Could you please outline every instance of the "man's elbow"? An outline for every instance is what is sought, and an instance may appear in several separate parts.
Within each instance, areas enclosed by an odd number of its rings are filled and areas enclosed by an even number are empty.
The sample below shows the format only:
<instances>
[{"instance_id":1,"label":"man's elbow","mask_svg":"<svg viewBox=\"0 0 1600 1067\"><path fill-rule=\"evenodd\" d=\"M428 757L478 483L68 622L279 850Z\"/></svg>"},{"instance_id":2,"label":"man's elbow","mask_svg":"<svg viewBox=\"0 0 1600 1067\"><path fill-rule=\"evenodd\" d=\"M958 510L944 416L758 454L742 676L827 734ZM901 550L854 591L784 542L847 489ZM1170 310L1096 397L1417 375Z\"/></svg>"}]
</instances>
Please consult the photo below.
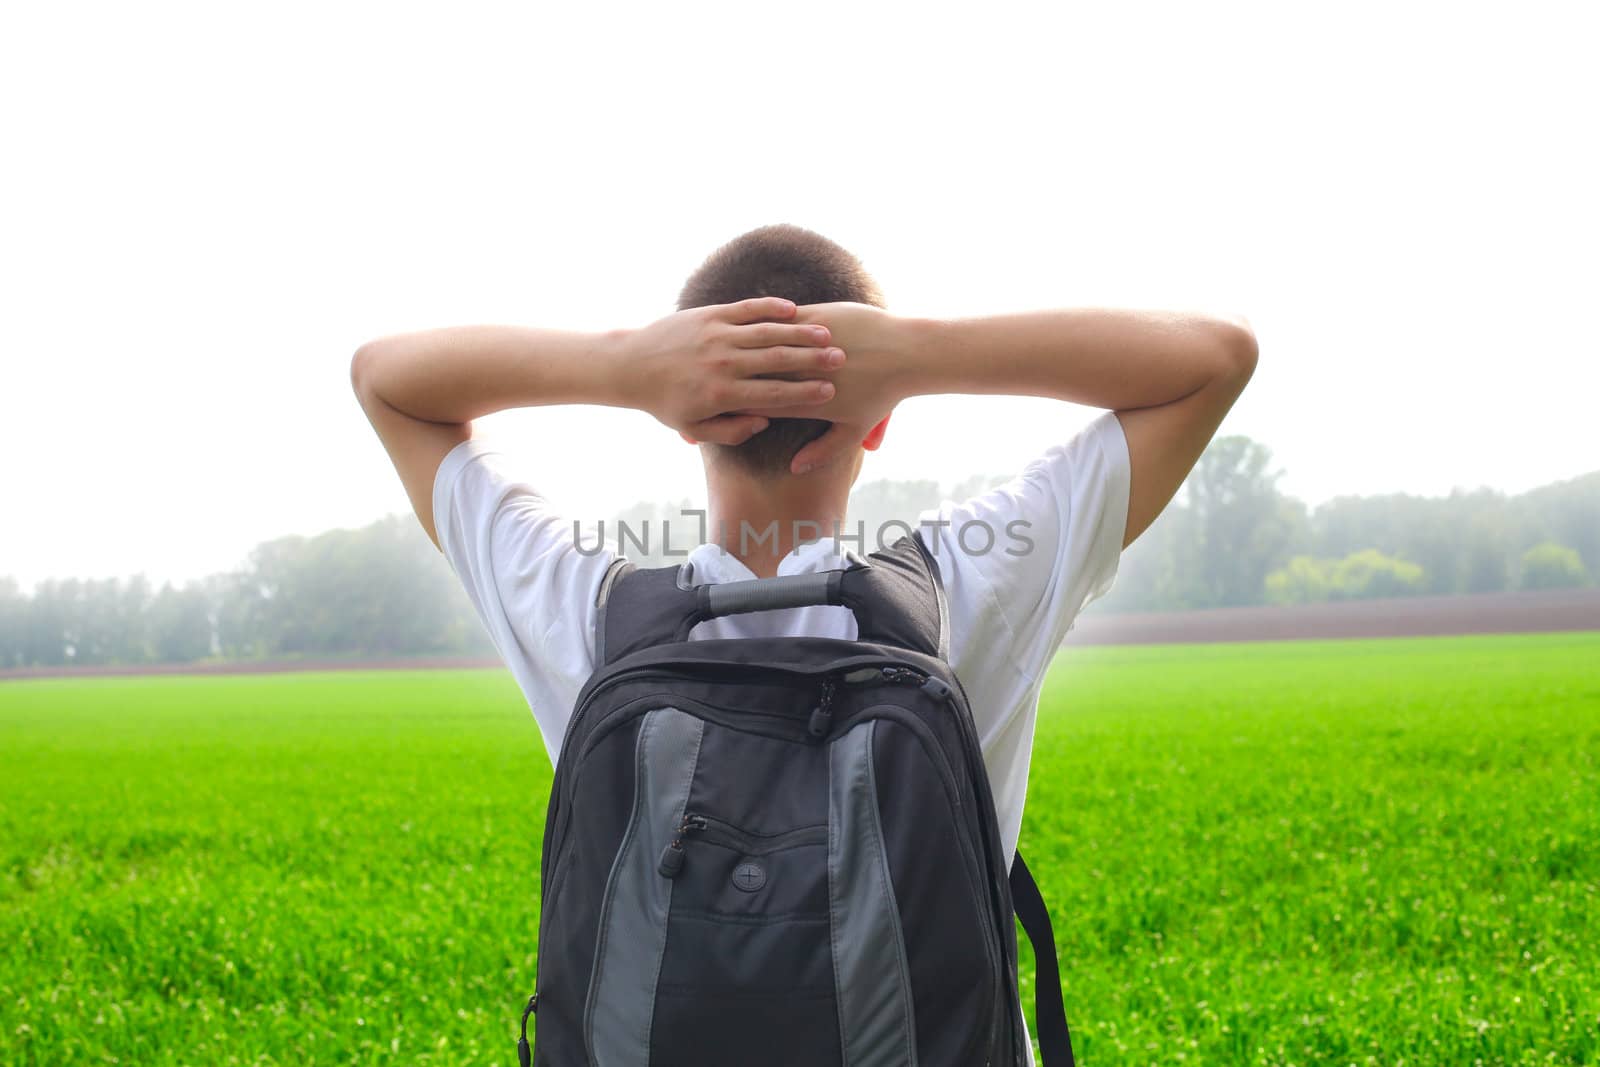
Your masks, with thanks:
<instances>
[{"instance_id":1,"label":"man's elbow","mask_svg":"<svg viewBox=\"0 0 1600 1067\"><path fill-rule=\"evenodd\" d=\"M378 349L375 342L368 342L357 348L351 359L350 370L351 386L356 395L365 402L369 397L374 396L373 384L378 358Z\"/></svg>"},{"instance_id":2,"label":"man's elbow","mask_svg":"<svg viewBox=\"0 0 1600 1067\"><path fill-rule=\"evenodd\" d=\"M1249 380L1255 371L1259 357L1259 347L1252 327L1242 315L1228 315L1218 319L1214 326L1215 350L1219 376L1238 381L1241 385Z\"/></svg>"}]
</instances>

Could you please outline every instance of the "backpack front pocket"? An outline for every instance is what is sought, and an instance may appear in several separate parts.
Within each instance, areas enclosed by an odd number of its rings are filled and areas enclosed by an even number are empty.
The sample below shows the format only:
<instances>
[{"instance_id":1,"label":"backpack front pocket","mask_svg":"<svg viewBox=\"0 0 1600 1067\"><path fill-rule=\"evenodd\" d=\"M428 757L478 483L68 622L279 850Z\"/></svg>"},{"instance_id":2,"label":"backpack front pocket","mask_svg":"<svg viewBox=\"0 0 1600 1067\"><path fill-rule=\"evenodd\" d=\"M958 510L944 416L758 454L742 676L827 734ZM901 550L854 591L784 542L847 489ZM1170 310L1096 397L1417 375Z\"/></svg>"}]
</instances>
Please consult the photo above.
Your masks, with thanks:
<instances>
[{"instance_id":1,"label":"backpack front pocket","mask_svg":"<svg viewBox=\"0 0 1600 1067\"><path fill-rule=\"evenodd\" d=\"M754 834L714 816L691 811L678 827L677 847L668 846L672 904L659 979L651 1048L660 1062L718 1065L839 1063L839 1048L828 887L828 826L816 825L774 834Z\"/></svg>"}]
</instances>

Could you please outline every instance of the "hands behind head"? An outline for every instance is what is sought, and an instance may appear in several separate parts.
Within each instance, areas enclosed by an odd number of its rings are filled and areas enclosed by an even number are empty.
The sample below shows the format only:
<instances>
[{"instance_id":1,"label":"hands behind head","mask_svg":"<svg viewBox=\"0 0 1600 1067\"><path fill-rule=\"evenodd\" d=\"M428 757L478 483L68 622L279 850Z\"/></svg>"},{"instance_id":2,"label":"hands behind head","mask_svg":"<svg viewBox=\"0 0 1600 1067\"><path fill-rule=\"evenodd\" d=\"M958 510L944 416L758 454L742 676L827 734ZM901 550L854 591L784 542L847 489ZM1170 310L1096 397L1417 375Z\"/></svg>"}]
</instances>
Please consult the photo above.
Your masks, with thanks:
<instances>
[{"instance_id":1,"label":"hands behind head","mask_svg":"<svg viewBox=\"0 0 1600 1067\"><path fill-rule=\"evenodd\" d=\"M626 404L649 412L663 423L696 440L736 446L765 427L770 416L753 414L757 408L798 418L833 397L834 385L826 379L844 357L830 342L828 329L795 322L795 305L776 298L756 298L735 303L688 309L665 317L641 329L624 333L615 391Z\"/></svg>"},{"instance_id":2,"label":"hands behind head","mask_svg":"<svg viewBox=\"0 0 1600 1067\"><path fill-rule=\"evenodd\" d=\"M898 400L893 387L898 350L893 316L874 306L851 301L797 306L780 298L764 297L676 312L626 336L619 389L632 403L692 440L736 446L765 428L770 418L817 418L835 423L827 433L802 448L790 465L794 474L816 470L850 454L857 447L877 448L883 421Z\"/></svg>"}]
</instances>

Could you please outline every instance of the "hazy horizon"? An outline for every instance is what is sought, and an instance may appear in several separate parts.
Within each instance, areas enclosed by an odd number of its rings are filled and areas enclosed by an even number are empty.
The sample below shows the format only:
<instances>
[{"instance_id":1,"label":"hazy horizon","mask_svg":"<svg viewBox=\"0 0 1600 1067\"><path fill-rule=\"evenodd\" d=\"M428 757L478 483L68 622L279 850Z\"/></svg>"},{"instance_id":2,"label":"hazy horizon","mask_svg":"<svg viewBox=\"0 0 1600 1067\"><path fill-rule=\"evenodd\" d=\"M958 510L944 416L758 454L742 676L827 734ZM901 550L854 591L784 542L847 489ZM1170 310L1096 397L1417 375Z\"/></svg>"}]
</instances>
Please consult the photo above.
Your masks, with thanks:
<instances>
[{"instance_id":1,"label":"hazy horizon","mask_svg":"<svg viewBox=\"0 0 1600 1067\"><path fill-rule=\"evenodd\" d=\"M127 578L143 572L156 586L167 580L179 584L243 565L250 550L261 543L289 536L313 536L336 529L355 529L395 516L414 522L415 518L408 504L403 508L372 516L367 520L341 526L331 526L320 529L283 531L256 538L242 549L233 563L210 571L190 574L156 575L139 571L115 574L68 573L40 575L27 579L13 572L0 571L0 579L8 577L17 578L24 592L30 593L40 580L77 578L82 579ZM637 539L646 529L654 539L662 536L658 520L663 514L674 522L671 543L675 548L682 549L698 543L697 527L690 525L681 526L676 523L677 512L668 510L649 520L626 520L633 538ZM582 544L593 546L596 542L596 519L605 521L604 543L616 548L620 543L615 514L594 515L578 513L569 516L581 523ZM1409 494L1416 496L1447 496L1456 491L1473 492L1485 491L1500 492L1508 496L1518 495L1492 486L1458 486L1442 494ZM682 498L644 499L629 502L616 510L623 511L634 505L654 504L669 509L676 506ZM941 493L948 494L951 488L967 480L984 476L984 472L973 472L962 478L948 479L930 479L938 482ZM704 492L688 497L691 509L704 507ZM858 489L880 479L863 477L855 484ZM1309 511L1335 498L1330 497L1326 500L1306 503ZM873 529L868 526L866 551L872 548ZM856 531L853 525L844 526L844 536L848 538ZM898 536L894 529L886 530L886 536ZM846 522L854 522L857 516L851 515ZM1575 477L1597 472L1579 472ZM1572 479L1557 479L1553 484ZM418 536L422 534L421 526L417 526Z\"/></svg>"},{"instance_id":2,"label":"hazy horizon","mask_svg":"<svg viewBox=\"0 0 1600 1067\"><path fill-rule=\"evenodd\" d=\"M1486 14L1449 6L1346 5L1327 18L1273 5L1124 5L1084 11L995 6L982 22L924 7L817 5L801 16L721 4L683 11L530 10L469 5L420 14L375 5L282 5L258 22L210 5L20 9L0 50L0 83L17 102L5 124L13 165L1 205L7 411L0 428L9 498L0 532L0 569L29 587L44 577L146 576L180 581L232 568L261 540L359 525L408 508L399 482L348 388L349 355L364 339L399 330L490 320L584 329L639 326L670 312L680 282L717 245L757 225L787 221L822 232L860 255L898 313L958 316L1077 304L1202 308L1248 315L1260 339L1261 367L1219 434L1244 433L1272 448L1284 490L1313 506L1339 495L1491 488L1513 494L1600 468L1600 364L1589 310L1600 287L1600 168L1581 134L1600 88L1578 5ZM528 458L529 477L573 515L600 517L642 501L701 498L698 455L639 412L570 407L502 413L484 427ZM1097 413L1037 399L935 397L906 403L860 478L959 480L1014 471Z\"/></svg>"}]
</instances>

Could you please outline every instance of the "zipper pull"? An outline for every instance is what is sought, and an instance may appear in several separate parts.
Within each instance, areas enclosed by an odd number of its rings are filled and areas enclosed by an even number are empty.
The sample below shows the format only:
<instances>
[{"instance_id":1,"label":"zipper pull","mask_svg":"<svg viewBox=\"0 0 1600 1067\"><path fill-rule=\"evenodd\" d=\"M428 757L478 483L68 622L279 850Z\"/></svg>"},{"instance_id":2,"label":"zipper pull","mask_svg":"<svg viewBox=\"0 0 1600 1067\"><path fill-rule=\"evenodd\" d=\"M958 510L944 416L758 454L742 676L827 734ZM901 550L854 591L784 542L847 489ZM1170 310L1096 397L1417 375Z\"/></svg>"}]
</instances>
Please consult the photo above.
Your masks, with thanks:
<instances>
[{"instance_id":1,"label":"zipper pull","mask_svg":"<svg viewBox=\"0 0 1600 1067\"><path fill-rule=\"evenodd\" d=\"M539 996L537 992L530 998L521 1018L521 1035L517 1047L519 1064L523 1067L531 1067L531 1050L527 1035L527 1025L530 1014L536 1014Z\"/></svg>"},{"instance_id":2,"label":"zipper pull","mask_svg":"<svg viewBox=\"0 0 1600 1067\"><path fill-rule=\"evenodd\" d=\"M700 815L686 814L673 839L664 849L658 862L658 872L669 879L676 878L683 868L686 856L683 847L683 838L689 833L703 831L707 824L705 817Z\"/></svg>"},{"instance_id":3,"label":"zipper pull","mask_svg":"<svg viewBox=\"0 0 1600 1067\"><path fill-rule=\"evenodd\" d=\"M947 701L952 701L954 692L950 686L936 677L929 675L921 683L921 688L937 698Z\"/></svg>"},{"instance_id":4,"label":"zipper pull","mask_svg":"<svg viewBox=\"0 0 1600 1067\"><path fill-rule=\"evenodd\" d=\"M920 672L910 668L890 665L881 668L881 674L884 681L897 684L920 685L926 676Z\"/></svg>"},{"instance_id":5,"label":"zipper pull","mask_svg":"<svg viewBox=\"0 0 1600 1067\"><path fill-rule=\"evenodd\" d=\"M832 676L827 676L824 681L819 705L812 711L809 722L809 731L813 736L822 737L827 734L831 726L831 703L836 683Z\"/></svg>"}]
</instances>

